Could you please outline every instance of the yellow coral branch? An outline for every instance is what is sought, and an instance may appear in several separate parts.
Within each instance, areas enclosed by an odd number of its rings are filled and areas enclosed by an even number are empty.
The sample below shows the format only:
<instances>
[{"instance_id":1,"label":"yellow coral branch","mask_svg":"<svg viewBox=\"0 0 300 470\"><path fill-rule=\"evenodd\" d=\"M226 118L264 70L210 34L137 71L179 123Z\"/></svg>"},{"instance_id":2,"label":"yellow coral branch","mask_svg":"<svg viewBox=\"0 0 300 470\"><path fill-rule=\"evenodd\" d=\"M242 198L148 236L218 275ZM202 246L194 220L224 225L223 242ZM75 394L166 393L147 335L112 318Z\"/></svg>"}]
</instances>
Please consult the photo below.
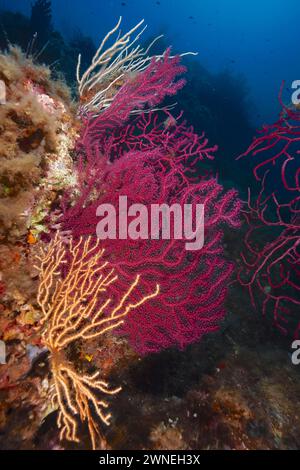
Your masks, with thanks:
<instances>
[{"instance_id":1,"label":"yellow coral branch","mask_svg":"<svg viewBox=\"0 0 300 470\"><path fill-rule=\"evenodd\" d=\"M42 338L51 354L51 363L54 385L54 391L51 401L57 405L59 412L57 424L60 430L60 438L78 442L78 417L83 421L87 422L93 448L96 448L97 442L101 437L96 423L91 411L91 406L98 418L105 424L109 425L111 414L105 414L103 410L109 406L106 402L98 399L99 392L109 395L114 395L121 391L121 387L111 390L105 381L99 380L99 371L91 375L77 373L74 367L66 358L65 350L67 346L79 339L87 340L96 338L122 325L126 316L132 311L159 294L159 285L152 293L145 295L135 303L128 301L141 280L139 273L118 302L112 297L108 295L108 287L117 281L118 277L115 273L113 268L109 268L108 262L100 263L105 250L99 248L99 241L92 243L92 237L82 238L76 243L72 240L67 248L58 232L55 237L48 245L43 247L40 254L37 258L40 277L37 299L42 311L41 325L43 329ZM62 270L62 266L68 266L65 274Z\"/></svg>"}]
</instances>

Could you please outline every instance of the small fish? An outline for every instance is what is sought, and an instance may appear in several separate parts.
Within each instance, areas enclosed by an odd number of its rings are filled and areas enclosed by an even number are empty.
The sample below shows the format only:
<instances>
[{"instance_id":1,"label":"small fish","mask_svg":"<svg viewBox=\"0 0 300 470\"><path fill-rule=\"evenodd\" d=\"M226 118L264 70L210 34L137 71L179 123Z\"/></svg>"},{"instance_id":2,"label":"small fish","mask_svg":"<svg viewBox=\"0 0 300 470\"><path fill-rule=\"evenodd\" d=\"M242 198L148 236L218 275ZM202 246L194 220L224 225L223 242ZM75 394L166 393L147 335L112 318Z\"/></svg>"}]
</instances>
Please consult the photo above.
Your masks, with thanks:
<instances>
[{"instance_id":1,"label":"small fish","mask_svg":"<svg viewBox=\"0 0 300 470\"><path fill-rule=\"evenodd\" d=\"M162 3L159 1L157 1L156 4L159 5Z\"/></svg>"},{"instance_id":2,"label":"small fish","mask_svg":"<svg viewBox=\"0 0 300 470\"><path fill-rule=\"evenodd\" d=\"M127 3L123 2L122 1L121 6L126 6L126 4Z\"/></svg>"},{"instance_id":3,"label":"small fish","mask_svg":"<svg viewBox=\"0 0 300 470\"><path fill-rule=\"evenodd\" d=\"M188 19L196 19L192 16L189 16Z\"/></svg>"}]
</instances>

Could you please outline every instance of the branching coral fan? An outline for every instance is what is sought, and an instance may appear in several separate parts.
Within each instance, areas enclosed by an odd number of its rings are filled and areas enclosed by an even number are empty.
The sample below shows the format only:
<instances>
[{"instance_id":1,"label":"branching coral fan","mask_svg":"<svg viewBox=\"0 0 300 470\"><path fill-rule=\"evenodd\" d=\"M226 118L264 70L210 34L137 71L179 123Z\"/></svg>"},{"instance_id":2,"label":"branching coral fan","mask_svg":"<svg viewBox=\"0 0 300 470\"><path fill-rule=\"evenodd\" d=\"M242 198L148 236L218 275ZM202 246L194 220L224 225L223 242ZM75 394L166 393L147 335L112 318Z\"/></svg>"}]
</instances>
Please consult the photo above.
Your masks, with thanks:
<instances>
[{"instance_id":1,"label":"branching coral fan","mask_svg":"<svg viewBox=\"0 0 300 470\"><path fill-rule=\"evenodd\" d=\"M209 147L204 135L200 136L165 110L159 112L152 109L159 105L166 96L173 95L185 84L182 79L175 78L186 70L179 63L180 57L172 58L168 49L162 57L152 59L148 67L133 77L129 77L115 95L109 106L98 115L87 115L77 149L80 158L77 168L81 197L70 207L68 199L65 203L61 229L72 234L75 239L84 234L95 235L97 221L96 212L97 206L102 203L117 205L119 195L127 195L129 204L142 203L148 207L152 204L179 204L181 209L185 203L205 204L205 246L197 252L187 252L184 247L184 240L129 240L103 241L108 258L118 271L122 282L127 282L131 275L143 271L141 288L147 291L154 282L160 283L160 296L131 315L119 330L128 337L132 346L141 354L155 352L174 345L181 348L201 338L203 334L216 330L225 313L224 304L228 282L233 270L233 264L225 260L222 243L224 225L238 227L240 204L234 189L223 194L223 187L198 166L213 158L216 147Z\"/></svg>"},{"instance_id":2,"label":"branching coral fan","mask_svg":"<svg viewBox=\"0 0 300 470\"><path fill-rule=\"evenodd\" d=\"M149 68L149 63L157 62L162 56L151 57L149 53L155 42L161 38L161 36L156 37L145 50L137 42L145 30L147 26L142 27L144 20L141 21L129 31L122 35L120 27L122 20L121 16L116 25L105 37L102 41L95 55L89 68L80 77L81 61L81 55L79 55L77 70L77 75L78 89L82 104L82 111L98 115L101 112L110 107L115 98L115 94L127 81L127 86L122 90L121 96L129 98L128 93L129 77L138 80L133 80L134 84L134 88L138 91L139 85L138 73L148 68L148 95L151 90L151 83L150 76L153 70L153 66ZM170 77L166 77L160 76L159 78L171 87L171 82ZM152 85L152 98L155 102L155 96L159 91L159 87L156 85L155 90ZM128 105L133 107L133 92L130 97L131 104ZM109 41L115 37L115 41L109 46ZM190 52L181 55L198 55ZM155 77L156 83L158 83L158 77ZM132 37L135 33L136 35L132 40ZM121 110L119 104L117 109ZM110 112L110 117L114 114ZM137 93L135 99L138 99ZM142 100L141 104L146 101Z\"/></svg>"},{"instance_id":3,"label":"branching coral fan","mask_svg":"<svg viewBox=\"0 0 300 470\"><path fill-rule=\"evenodd\" d=\"M121 146L117 149L118 141L112 146L120 158L111 163L105 158L93 160L91 165L81 162L79 172L81 179L82 196L73 207L66 209L62 225L64 230L70 231L75 238L84 234L95 234L97 221L96 210L100 203L110 203L117 207L119 195L127 195L128 204L141 203L150 208L150 204L179 204L182 209L185 203L205 204L205 245L200 251L187 252L184 246L185 240L175 239L173 235L170 240L103 240L107 255L124 280L134 273L143 270L143 284L147 287L156 281L161 285L160 296L129 317L121 330L129 337L131 344L141 355L175 345L181 348L197 340L204 334L217 329L220 321L225 316L224 301L227 290L227 284L233 270L233 264L225 260L222 244L222 226L226 225L238 227L240 205L235 191L229 191L225 194L215 179L202 178L198 183L191 182L185 171L184 165L191 155L196 154L193 162L212 154L199 138L195 139L190 131L177 135L178 130L176 125L173 132L168 130L168 138L160 139L165 143L161 147L153 145L152 150L132 150L122 155ZM143 146L139 137L129 132L132 146ZM96 201L90 201L91 193L97 194ZM144 146L151 146L151 140L147 140ZM140 122L149 118L143 115Z\"/></svg>"},{"instance_id":4,"label":"branching coral fan","mask_svg":"<svg viewBox=\"0 0 300 470\"><path fill-rule=\"evenodd\" d=\"M295 337L299 337L300 329L299 309L300 305L300 185L299 177L300 173L300 112L296 109L289 108L282 103L280 92L280 98L282 110L279 120L273 125L265 126L242 157L251 156L254 166L253 173L259 187L258 195L253 203L249 194L249 210L246 216L250 223L250 227L245 240L246 250L243 256L245 269L240 272L240 282L248 288L254 306L261 308L264 315L273 312L275 325L284 333L293 331ZM263 236L266 242L263 248L258 241L258 236Z\"/></svg>"},{"instance_id":5,"label":"branching coral fan","mask_svg":"<svg viewBox=\"0 0 300 470\"><path fill-rule=\"evenodd\" d=\"M120 288L112 291L111 287L117 280L118 276L103 258L104 249L99 249L99 243L94 244L90 237L84 240L80 239L76 244L71 240L67 249L58 232L49 245L41 249L41 254L36 258L40 263L36 266L40 273L40 281L37 299L42 311L41 327L43 328L42 341L51 353L51 367L54 383L52 399L53 405L59 409L58 426L61 430L60 438L78 442L78 418L87 422L94 449L99 439L103 442L91 408L102 422L108 425L111 415L105 413L108 403L98 398L99 392L109 395L113 395L119 392L122 388L110 389L108 383L99 379L100 371L84 374L78 373L67 357L67 348L77 340L85 341L98 337L122 325L126 315L160 293L158 284L153 292L137 300L131 300L140 281L138 274L125 292ZM67 262L68 267L66 271L62 269Z\"/></svg>"}]
</instances>

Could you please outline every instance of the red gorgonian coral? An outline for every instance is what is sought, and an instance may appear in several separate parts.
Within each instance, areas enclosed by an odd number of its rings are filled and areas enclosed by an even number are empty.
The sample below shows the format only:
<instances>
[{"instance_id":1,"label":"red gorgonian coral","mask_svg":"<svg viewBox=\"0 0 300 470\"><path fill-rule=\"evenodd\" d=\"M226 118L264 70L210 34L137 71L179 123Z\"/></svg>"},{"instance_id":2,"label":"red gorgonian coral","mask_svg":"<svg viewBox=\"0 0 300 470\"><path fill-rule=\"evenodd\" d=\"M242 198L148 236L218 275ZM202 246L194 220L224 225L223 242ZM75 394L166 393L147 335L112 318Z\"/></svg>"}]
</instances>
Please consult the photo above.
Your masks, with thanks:
<instances>
[{"instance_id":1,"label":"red gorgonian coral","mask_svg":"<svg viewBox=\"0 0 300 470\"><path fill-rule=\"evenodd\" d=\"M167 49L163 57L159 60L154 56L149 65L143 72L135 73L127 79L124 84L116 94L111 104L95 118L92 114L88 114L83 118L84 122L82 135L78 142L77 149L84 152L87 147L90 149L95 145L97 149L112 131L123 126L132 114L146 109L150 110L161 103L168 96L173 96L186 84L184 79L175 80L177 76L185 72L186 68L180 64L180 56L170 57L170 49Z\"/></svg>"},{"instance_id":2,"label":"red gorgonian coral","mask_svg":"<svg viewBox=\"0 0 300 470\"><path fill-rule=\"evenodd\" d=\"M264 126L258 137L254 139L247 151L241 157L250 157L254 163L253 173L258 186L258 192L253 203L249 194L248 206L249 210L245 213L250 226L245 239L244 266L240 273L240 282L248 288L253 305L261 309L264 315L273 314L276 326L285 334L293 331L295 337L299 337L300 325L299 309L300 305L300 184L299 180L300 172L300 110L289 108L282 103L280 92L280 100L282 109L279 120L275 124L268 126Z\"/></svg>"},{"instance_id":3,"label":"red gorgonian coral","mask_svg":"<svg viewBox=\"0 0 300 470\"><path fill-rule=\"evenodd\" d=\"M182 81L173 83L176 76L184 70L178 63L178 58L169 59L167 54L161 62L154 60L148 68L123 86L108 109L98 116L87 121L78 147L79 159L77 167L79 180L80 195L73 206L65 205L61 224L62 230L70 231L74 238L84 235L96 235L96 226L99 220L95 213L100 204L108 203L118 208L119 195L128 197L128 205L140 203L149 208L153 204L177 204L182 208L184 204L205 204L205 243L203 248L197 251L185 251L186 240L174 237L174 222L171 223L171 236L169 240L129 239L103 240L101 245L106 249L105 254L118 272L120 282L126 283L133 274L141 273L142 280L136 295L147 295L154 283L160 285L160 295L131 314L122 327L121 333L127 336L132 346L141 354L152 353L171 346L183 347L201 338L203 334L216 330L225 314L224 302L234 265L225 258L222 242L224 226L238 227L240 206L236 191L232 190L224 193L222 186L204 170L199 175L199 166L212 159L216 147L209 147L204 135L200 136L166 111L148 111L132 118L132 110L157 106L166 95L173 94L183 85Z\"/></svg>"}]
</instances>

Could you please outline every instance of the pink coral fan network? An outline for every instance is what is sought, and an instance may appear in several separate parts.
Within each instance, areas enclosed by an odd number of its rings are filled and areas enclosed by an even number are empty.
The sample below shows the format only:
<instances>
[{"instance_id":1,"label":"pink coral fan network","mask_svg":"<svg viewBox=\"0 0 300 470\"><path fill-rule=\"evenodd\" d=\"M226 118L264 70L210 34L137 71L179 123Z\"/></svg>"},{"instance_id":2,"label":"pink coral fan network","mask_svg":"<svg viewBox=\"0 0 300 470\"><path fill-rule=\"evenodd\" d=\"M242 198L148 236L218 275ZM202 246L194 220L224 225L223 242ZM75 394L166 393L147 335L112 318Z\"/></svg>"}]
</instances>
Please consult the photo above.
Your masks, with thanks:
<instances>
[{"instance_id":1,"label":"pink coral fan network","mask_svg":"<svg viewBox=\"0 0 300 470\"><path fill-rule=\"evenodd\" d=\"M226 259L222 243L224 226L239 227L240 203L235 190L224 192L222 187L204 166L213 158L217 146L209 146L204 134L199 136L179 118L174 117L168 108L158 110L154 108L167 96L173 95L185 84L182 79L175 81L176 77L186 70L181 66L179 57L171 58L169 49L160 60L153 59L145 70L128 79L117 93L109 107L97 116L86 116L81 136L77 146L79 158L77 166L80 194L74 205L64 204L64 214L61 222L62 230L71 233L74 238L96 234L97 217L96 211L99 204L109 203L117 206L119 195L127 196L128 204L141 203L148 207L152 204L179 204L182 208L185 203L205 204L205 245L200 251L186 252L183 240L172 238L168 240L102 240L106 255L118 273L120 281L126 283L132 275L141 273L141 281L137 294L147 295L156 282L160 287L160 295L129 316L119 332L127 336L131 345L142 355L173 346L183 348L209 332L217 330L225 314L224 302L234 265Z\"/></svg>"},{"instance_id":2,"label":"pink coral fan network","mask_svg":"<svg viewBox=\"0 0 300 470\"><path fill-rule=\"evenodd\" d=\"M245 240L244 267L239 276L242 284L248 288L253 305L262 309L263 315L273 314L275 325L285 334L293 332L295 337L299 337L300 329L299 309L300 305L300 182L300 111L283 105L280 92L279 97L282 109L279 119L275 124L263 127L259 135L241 157L251 157L254 164L253 173L258 185L258 194L253 203L249 194L248 209L246 216L250 224ZM264 237L266 242L263 247L258 242L258 237Z\"/></svg>"}]
</instances>

